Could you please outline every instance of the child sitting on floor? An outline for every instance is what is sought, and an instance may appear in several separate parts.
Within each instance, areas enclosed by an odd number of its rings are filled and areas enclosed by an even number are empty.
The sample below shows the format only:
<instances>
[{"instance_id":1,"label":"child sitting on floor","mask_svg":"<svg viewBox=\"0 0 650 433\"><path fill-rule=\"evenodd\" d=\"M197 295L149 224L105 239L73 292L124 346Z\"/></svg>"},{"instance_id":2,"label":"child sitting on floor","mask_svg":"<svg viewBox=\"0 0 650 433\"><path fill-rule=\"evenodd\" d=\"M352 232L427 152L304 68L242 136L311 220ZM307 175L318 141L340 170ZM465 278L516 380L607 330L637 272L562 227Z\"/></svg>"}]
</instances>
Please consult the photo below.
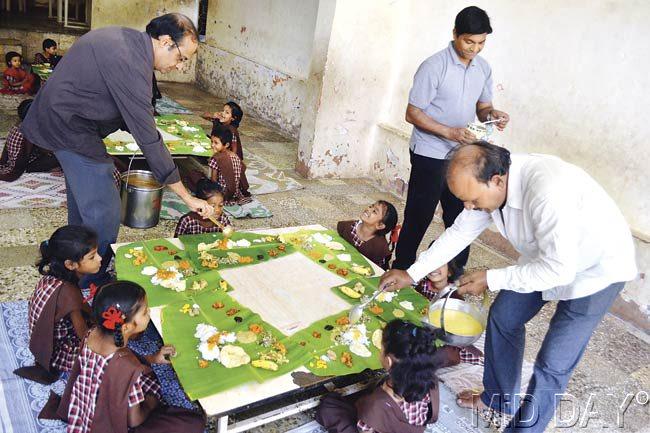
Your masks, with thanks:
<instances>
[{"instance_id":1,"label":"child sitting on floor","mask_svg":"<svg viewBox=\"0 0 650 433\"><path fill-rule=\"evenodd\" d=\"M459 364L458 348L448 346L438 347L434 344L442 333L397 319L389 322L383 331L380 359L382 366L388 373L388 377L371 392L359 398L343 398L334 393L325 396L316 412L316 420L327 429L328 433L354 433L363 432L386 433L423 433L426 424L437 422L439 411L439 386L436 374L438 369Z\"/></svg>"},{"instance_id":2,"label":"child sitting on floor","mask_svg":"<svg viewBox=\"0 0 650 433\"><path fill-rule=\"evenodd\" d=\"M34 64L50 64L51 68L55 68L62 56L57 55L57 43L53 40L48 38L44 40L42 44L43 52L41 53L36 53L34 59Z\"/></svg>"},{"instance_id":3,"label":"child sitting on floor","mask_svg":"<svg viewBox=\"0 0 650 433\"><path fill-rule=\"evenodd\" d=\"M4 148L0 157L0 180L3 181L11 182L17 179L25 172L48 172L60 166L54 154L49 151L39 147L26 140L20 130L20 122L10 128L8 132ZM27 99L20 103L17 110L18 115L21 123L26 116L33 99Z\"/></svg>"},{"instance_id":4,"label":"child sitting on floor","mask_svg":"<svg viewBox=\"0 0 650 433\"><path fill-rule=\"evenodd\" d=\"M221 186L224 197L224 205L228 206L245 204L251 201L248 190L249 186L245 176L245 171L246 167L242 161L230 148L232 140L232 134L229 128L224 125L218 124L213 127L211 134L211 138L212 148L215 153L210 159L208 163L210 169L210 178L213 182L217 182Z\"/></svg>"},{"instance_id":5,"label":"child sitting on floor","mask_svg":"<svg viewBox=\"0 0 650 433\"><path fill-rule=\"evenodd\" d=\"M229 101L223 106L223 110L221 112L205 113L202 117L213 122L213 127L220 124L227 126L231 132L233 136L230 147L232 152L234 152L243 162L243 151L240 136L238 132L238 128L243 117L243 111L239 105L233 101Z\"/></svg>"},{"instance_id":6,"label":"child sitting on floor","mask_svg":"<svg viewBox=\"0 0 650 433\"><path fill-rule=\"evenodd\" d=\"M383 269L387 269L391 254L386 236L389 233L396 227L398 218L396 208L390 203L383 200L379 200L365 209L358 220L340 221L337 225L337 231L343 238L351 244L361 253Z\"/></svg>"},{"instance_id":7,"label":"child sitting on floor","mask_svg":"<svg viewBox=\"0 0 650 433\"><path fill-rule=\"evenodd\" d=\"M84 302L81 291L77 284L81 276L98 272L101 264L101 257L97 252L97 237L94 231L82 226L69 225L57 229L49 240L42 242L40 248L42 257L38 263L38 269L43 276L38 283L28 305L28 316L30 340L29 347L35 358L35 366L19 368L13 372L19 376L47 385L57 380L60 373L70 371L78 353L79 345L87 330L87 324L81 312L89 313L90 309Z\"/></svg>"},{"instance_id":8,"label":"child sitting on floor","mask_svg":"<svg viewBox=\"0 0 650 433\"><path fill-rule=\"evenodd\" d=\"M179 408L161 405L161 387L149 364L170 364L169 357L175 355L174 346L163 346L156 354L139 357L127 347L128 341L144 332L150 321L150 313L144 289L135 283L124 281L116 281L103 286L95 297L92 312L97 325L87 333L61 399L53 393L39 417L47 419L58 418L68 422L68 432L84 433L91 432L111 432L115 433L181 431L185 433L204 432L205 420L202 414Z\"/></svg>"},{"instance_id":9,"label":"child sitting on floor","mask_svg":"<svg viewBox=\"0 0 650 433\"><path fill-rule=\"evenodd\" d=\"M35 75L27 72L22 67L23 58L19 53L11 51L7 53L5 57L7 68L3 74L1 94L35 94L38 89L38 82Z\"/></svg>"},{"instance_id":10,"label":"child sitting on floor","mask_svg":"<svg viewBox=\"0 0 650 433\"><path fill-rule=\"evenodd\" d=\"M343 398L336 394L329 394L324 397L316 413L316 420L331 433L379 432L384 433L422 433L427 423L437 422L439 407L439 385L435 374L437 369L448 365L434 343L436 339L433 331L401 320L393 320L383 329L382 346L380 360L383 367L388 373L388 377L371 392L359 398L354 404L350 398Z\"/></svg>"},{"instance_id":11,"label":"child sitting on floor","mask_svg":"<svg viewBox=\"0 0 650 433\"><path fill-rule=\"evenodd\" d=\"M196 191L196 196L204 200L214 208L214 217L225 227L231 225L230 221L227 215L223 213L223 194L219 184L204 178L198 181ZM195 212L189 212L180 218L176 227L174 237L178 237L182 235L222 232L222 228L216 225L208 219L204 219Z\"/></svg>"}]
</instances>

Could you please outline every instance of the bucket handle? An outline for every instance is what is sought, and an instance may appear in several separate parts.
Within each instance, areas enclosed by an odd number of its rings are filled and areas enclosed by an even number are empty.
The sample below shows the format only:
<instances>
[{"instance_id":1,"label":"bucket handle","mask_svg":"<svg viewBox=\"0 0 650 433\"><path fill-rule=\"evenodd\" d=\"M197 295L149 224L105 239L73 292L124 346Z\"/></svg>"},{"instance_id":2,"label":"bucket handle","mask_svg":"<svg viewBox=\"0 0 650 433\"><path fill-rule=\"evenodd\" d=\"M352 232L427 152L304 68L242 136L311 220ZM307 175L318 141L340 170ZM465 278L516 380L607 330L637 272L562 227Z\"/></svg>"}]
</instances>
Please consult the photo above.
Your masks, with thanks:
<instances>
[{"instance_id":1,"label":"bucket handle","mask_svg":"<svg viewBox=\"0 0 650 433\"><path fill-rule=\"evenodd\" d=\"M126 182L125 188L126 186L126 191L129 192L129 179L132 162L133 162L136 155L139 149L136 149L130 159L127 170L127 174L125 184Z\"/></svg>"}]
</instances>

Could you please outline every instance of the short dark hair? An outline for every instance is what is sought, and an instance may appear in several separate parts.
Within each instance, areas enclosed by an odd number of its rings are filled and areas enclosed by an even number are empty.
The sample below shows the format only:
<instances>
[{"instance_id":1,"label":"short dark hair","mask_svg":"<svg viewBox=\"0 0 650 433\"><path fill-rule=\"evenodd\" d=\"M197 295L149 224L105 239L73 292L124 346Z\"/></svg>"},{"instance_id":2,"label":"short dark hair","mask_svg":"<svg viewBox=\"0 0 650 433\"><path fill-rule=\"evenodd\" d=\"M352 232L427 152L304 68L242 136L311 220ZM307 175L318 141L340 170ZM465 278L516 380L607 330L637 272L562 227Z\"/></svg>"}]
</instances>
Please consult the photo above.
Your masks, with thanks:
<instances>
[{"instance_id":1,"label":"short dark hair","mask_svg":"<svg viewBox=\"0 0 650 433\"><path fill-rule=\"evenodd\" d=\"M43 51L44 51L49 48L58 46L55 40L47 38L49 39L45 39L42 44Z\"/></svg>"},{"instance_id":2,"label":"short dark hair","mask_svg":"<svg viewBox=\"0 0 650 433\"><path fill-rule=\"evenodd\" d=\"M5 60L8 67L11 67L11 60L15 57L19 57L22 61L22 55L17 52L13 51L9 51L11 52L7 52L5 56Z\"/></svg>"},{"instance_id":3,"label":"short dark hair","mask_svg":"<svg viewBox=\"0 0 650 433\"><path fill-rule=\"evenodd\" d=\"M387 201L383 200L377 200L379 204L385 207L385 212L382 221L385 227L375 233L378 235L383 236L392 231L395 227L397 223L398 217L397 211L393 204Z\"/></svg>"},{"instance_id":4,"label":"short dark hair","mask_svg":"<svg viewBox=\"0 0 650 433\"><path fill-rule=\"evenodd\" d=\"M478 181L487 184L494 175L505 175L509 170L511 163L510 152L504 148L481 140L468 145L459 145L452 149L446 156L447 162L447 169L458 153L459 150L468 146L474 146L478 151L471 158L469 157L460 164L464 166L471 166L475 177Z\"/></svg>"},{"instance_id":5,"label":"short dark hair","mask_svg":"<svg viewBox=\"0 0 650 433\"><path fill-rule=\"evenodd\" d=\"M232 133L228 127L219 123L215 123L210 134L212 138L214 136L218 137L223 145L229 147L231 144L233 137Z\"/></svg>"},{"instance_id":6,"label":"short dark hair","mask_svg":"<svg viewBox=\"0 0 650 433\"><path fill-rule=\"evenodd\" d=\"M217 195L221 195L223 198L223 190L221 186L218 182L213 182L206 178L202 178L197 182L196 191L196 196L202 200L206 200L211 197Z\"/></svg>"},{"instance_id":7,"label":"short dark hair","mask_svg":"<svg viewBox=\"0 0 650 433\"><path fill-rule=\"evenodd\" d=\"M27 100L23 100L18 106L17 109L17 113L19 117L19 118L22 122L24 120L33 101L33 99L25 99Z\"/></svg>"},{"instance_id":8,"label":"short dark hair","mask_svg":"<svg viewBox=\"0 0 650 433\"><path fill-rule=\"evenodd\" d=\"M470 34L474 35L488 33L486 34L491 34L492 30L489 17L485 11L475 6L469 6L460 11L455 18L455 26L456 36L460 36L462 34Z\"/></svg>"},{"instance_id":9,"label":"short dark hair","mask_svg":"<svg viewBox=\"0 0 650 433\"><path fill-rule=\"evenodd\" d=\"M243 111L239 105L233 101L230 101L225 104L231 108L231 110L233 118L231 122L231 125L237 128L238 128L241 121L243 117Z\"/></svg>"},{"instance_id":10,"label":"short dark hair","mask_svg":"<svg viewBox=\"0 0 650 433\"><path fill-rule=\"evenodd\" d=\"M146 26L146 33L154 39L159 39L160 36L167 35L178 45L185 36L190 36L192 40L198 40L198 32L193 22L185 15L178 13L168 13L152 19Z\"/></svg>"}]
</instances>

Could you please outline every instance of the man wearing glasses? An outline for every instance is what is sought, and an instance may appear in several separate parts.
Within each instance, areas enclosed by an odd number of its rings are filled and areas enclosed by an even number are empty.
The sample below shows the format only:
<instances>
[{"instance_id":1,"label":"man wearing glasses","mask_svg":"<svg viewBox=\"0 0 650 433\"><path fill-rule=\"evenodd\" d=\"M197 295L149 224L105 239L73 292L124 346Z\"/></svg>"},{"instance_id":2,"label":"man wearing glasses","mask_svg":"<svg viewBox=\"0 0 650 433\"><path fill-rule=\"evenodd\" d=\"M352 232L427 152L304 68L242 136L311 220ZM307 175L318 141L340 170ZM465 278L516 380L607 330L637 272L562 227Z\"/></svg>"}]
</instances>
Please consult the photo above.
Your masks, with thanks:
<instances>
[{"instance_id":1,"label":"man wearing glasses","mask_svg":"<svg viewBox=\"0 0 650 433\"><path fill-rule=\"evenodd\" d=\"M176 167L156 128L152 104L152 78L154 70L163 73L181 69L198 48L198 33L190 19L183 14L171 13L153 19L147 26L145 32L123 27L109 27L91 31L80 38L66 54L44 88L38 93L22 126L23 135L34 144L54 152L64 171L67 190L68 224L84 224L98 233L98 253L104 258L100 273L81 283L85 286L92 282L100 284L107 280L106 268L111 256L110 244L116 241L120 224L120 197L113 180L113 163L106 151L103 138L118 129L128 130L136 140L157 180L171 188L193 210L207 218L214 210L204 201L193 197L183 185Z\"/></svg>"}]
</instances>

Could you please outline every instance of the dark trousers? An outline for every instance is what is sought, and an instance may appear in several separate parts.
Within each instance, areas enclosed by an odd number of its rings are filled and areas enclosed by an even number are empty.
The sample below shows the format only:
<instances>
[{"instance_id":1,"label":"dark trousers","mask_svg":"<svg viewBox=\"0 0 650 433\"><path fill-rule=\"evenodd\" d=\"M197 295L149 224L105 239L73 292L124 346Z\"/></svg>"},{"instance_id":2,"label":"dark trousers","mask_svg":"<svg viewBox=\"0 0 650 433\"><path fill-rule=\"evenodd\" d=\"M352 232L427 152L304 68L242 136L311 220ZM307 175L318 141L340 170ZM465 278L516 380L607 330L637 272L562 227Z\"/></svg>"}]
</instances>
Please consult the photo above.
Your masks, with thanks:
<instances>
[{"instance_id":1,"label":"dark trousers","mask_svg":"<svg viewBox=\"0 0 650 433\"><path fill-rule=\"evenodd\" d=\"M108 280L106 269L112 256L111 244L116 242L120 224L120 197L113 177L114 165L112 160L108 159L104 162L95 161L72 151L62 150L54 153L64 171L66 183L68 218L68 224L75 225L84 225L94 230L98 236L98 252L102 257L102 265L98 273L84 278L80 282L81 287L87 287L91 282L100 285Z\"/></svg>"},{"instance_id":2,"label":"dark trousers","mask_svg":"<svg viewBox=\"0 0 650 433\"><path fill-rule=\"evenodd\" d=\"M408 269L415 261L418 248L433 218L438 202L440 202L443 210L443 221L446 228L451 226L463 209L463 203L450 192L446 183L444 170L445 160L436 159L418 155L410 151L411 169L403 225L396 248L396 258L392 266L396 269ZM452 259L456 268L462 268L466 265L469 255L469 246Z\"/></svg>"},{"instance_id":3,"label":"dark trousers","mask_svg":"<svg viewBox=\"0 0 650 433\"><path fill-rule=\"evenodd\" d=\"M547 301L542 300L541 292L521 293L505 290L500 291L490 309L486 332L485 353L485 366L483 380L484 390L480 397L484 403L498 411L516 415L505 432L541 433L553 417L556 405L556 395L564 392L573 371L580 360L593 332L623 287L625 283L614 283L602 290L586 297L558 302L556 311L552 318L541 348L537 355L532 376L524 398L519 397L525 342L525 324L535 316Z\"/></svg>"}]
</instances>

